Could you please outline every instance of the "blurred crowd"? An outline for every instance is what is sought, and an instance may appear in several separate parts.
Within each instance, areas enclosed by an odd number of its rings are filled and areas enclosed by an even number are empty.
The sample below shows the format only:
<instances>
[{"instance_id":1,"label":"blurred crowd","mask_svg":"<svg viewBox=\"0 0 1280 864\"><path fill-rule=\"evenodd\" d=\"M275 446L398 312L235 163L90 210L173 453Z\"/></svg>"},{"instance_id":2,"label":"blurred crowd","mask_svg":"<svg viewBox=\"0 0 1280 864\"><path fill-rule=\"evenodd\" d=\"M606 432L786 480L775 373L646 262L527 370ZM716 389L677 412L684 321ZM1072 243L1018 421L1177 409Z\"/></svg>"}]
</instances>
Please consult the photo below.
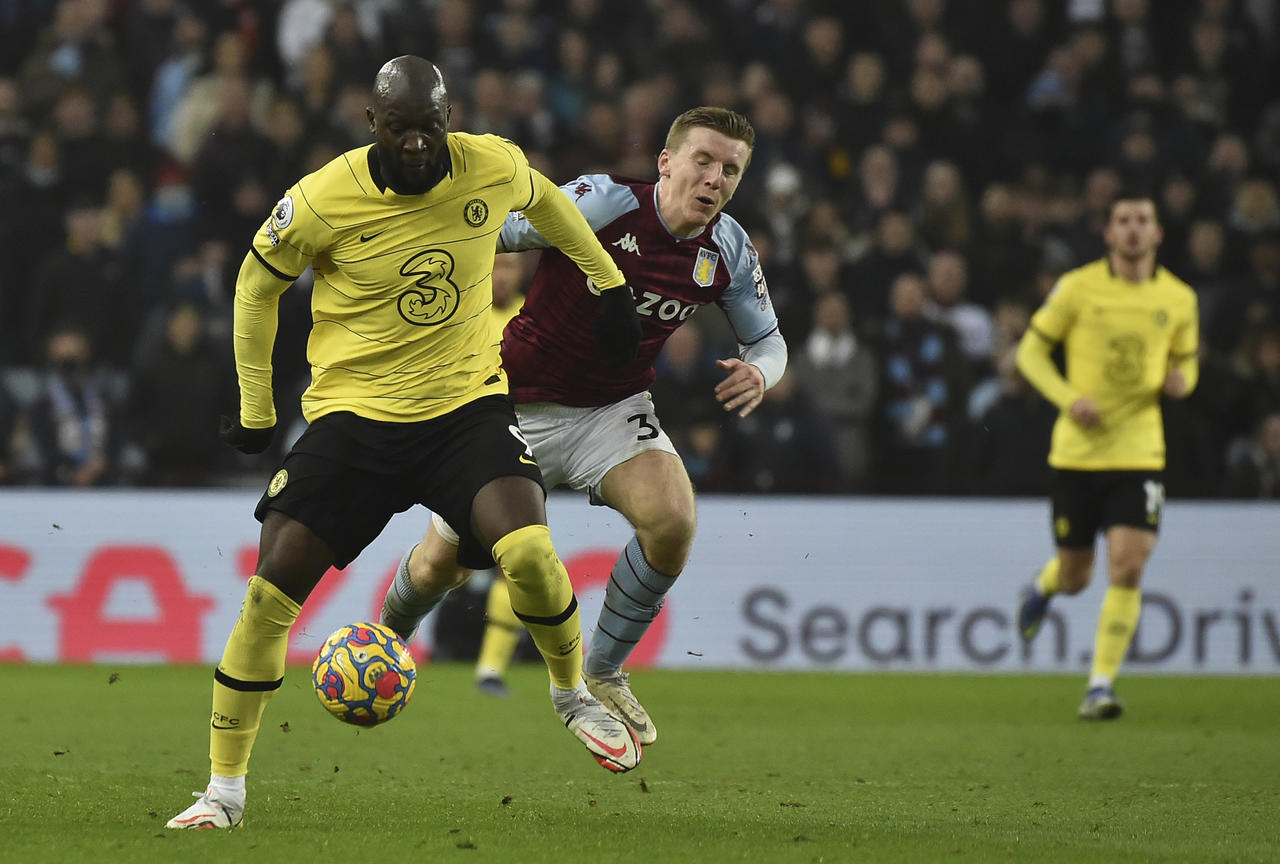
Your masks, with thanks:
<instances>
[{"instance_id":1,"label":"blurred crowd","mask_svg":"<svg viewBox=\"0 0 1280 864\"><path fill-rule=\"evenodd\" d=\"M1198 291L1202 321L1202 382L1189 400L1165 406L1171 496L1280 498L1280 88L1280 8L1268 0L879 0L870 3L809 0L258 0L5 0L0 14L0 482L60 485L257 485L298 432L297 397L307 380L308 274L283 296L276 356L277 450L251 460L217 444L217 416L237 409L229 330L235 275L253 234L287 186L344 150L372 142L364 112L372 78L386 58L412 52L436 61L451 87L453 128L509 136L556 183L593 170L650 178L670 119L697 103L733 107L748 115L758 133L753 161L729 210L758 247L791 356L788 373L746 420L727 419L712 398L717 358L736 350L720 315L696 315L666 345L654 400L701 492L1037 495L1046 491L1048 434L1056 412L1017 375L1012 349L1059 274L1103 254L1100 231L1118 188L1149 189L1165 224L1161 262Z\"/></svg>"}]
</instances>

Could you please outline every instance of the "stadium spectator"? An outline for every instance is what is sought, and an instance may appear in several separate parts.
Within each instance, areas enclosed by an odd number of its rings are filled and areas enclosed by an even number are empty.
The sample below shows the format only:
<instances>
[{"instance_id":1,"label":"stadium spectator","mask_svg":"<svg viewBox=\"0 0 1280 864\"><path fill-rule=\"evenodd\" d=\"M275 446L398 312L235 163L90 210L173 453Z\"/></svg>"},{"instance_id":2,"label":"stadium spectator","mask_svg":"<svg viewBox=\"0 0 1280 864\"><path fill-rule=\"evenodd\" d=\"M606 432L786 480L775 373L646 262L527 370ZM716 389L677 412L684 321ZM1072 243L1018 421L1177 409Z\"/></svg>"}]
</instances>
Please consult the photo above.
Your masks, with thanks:
<instances>
[{"instance_id":1,"label":"stadium spectator","mask_svg":"<svg viewBox=\"0 0 1280 864\"><path fill-rule=\"evenodd\" d=\"M1266 415L1259 419L1252 439L1238 442L1230 451L1223 491L1227 497L1260 499L1280 499L1280 410Z\"/></svg>"},{"instance_id":2,"label":"stadium spectator","mask_svg":"<svg viewBox=\"0 0 1280 864\"><path fill-rule=\"evenodd\" d=\"M225 126L233 116L240 118L239 124L263 130L269 125L275 89L269 80L255 72L252 57L242 34L234 30L227 30L216 34L212 48L211 67L189 83L175 108L170 137L165 142L168 151L181 165L190 166L211 135L220 135L219 125ZM239 163L242 170L253 168L254 162Z\"/></svg>"},{"instance_id":3,"label":"stadium spectator","mask_svg":"<svg viewBox=\"0 0 1280 864\"><path fill-rule=\"evenodd\" d=\"M654 363L656 377L650 389L656 410L661 412L664 428L677 452L683 457L690 446L692 430L705 421L719 419L710 398L720 378L714 362L715 355L705 346L700 319L692 318L669 336Z\"/></svg>"},{"instance_id":4,"label":"stadium spectator","mask_svg":"<svg viewBox=\"0 0 1280 864\"><path fill-rule=\"evenodd\" d=\"M215 435L219 414L235 403L236 396L229 374L231 359L222 347L224 343L211 340L198 307L189 301L174 304L163 320L163 332L140 344L131 370L129 399L125 407L125 423L130 439L138 445L146 459L138 481L144 485L177 487L217 485L229 464Z\"/></svg>"},{"instance_id":5,"label":"stadium spectator","mask_svg":"<svg viewBox=\"0 0 1280 864\"><path fill-rule=\"evenodd\" d=\"M15 436L18 423L19 411L5 381L0 377L0 486L13 484L19 480L15 463Z\"/></svg>"},{"instance_id":6,"label":"stadium spectator","mask_svg":"<svg viewBox=\"0 0 1280 864\"><path fill-rule=\"evenodd\" d=\"M995 354L993 381L998 392L980 409L971 403L971 412L976 410L968 487L971 492L981 495L1010 496L1045 495L1050 487L1050 472L1046 460L1052 427L1057 415L1053 407L1036 392L1016 368L1016 343L1004 347Z\"/></svg>"},{"instance_id":7,"label":"stadium spectator","mask_svg":"<svg viewBox=\"0 0 1280 864\"><path fill-rule=\"evenodd\" d=\"M763 494L830 494L840 491L838 474L831 469L840 461L832 431L815 407L809 395L796 386L793 373L788 370L766 394L759 407L750 415L725 429L722 445L727 462L734 468L727 492Z\"/></svg>"},{"instance_id":8,"label":"stadium spectator","mask_svg":"<svg viewBox=\"0 0 1280 864\"><path fill-rule=\"evenodd\" d=\"M104 108L112 95L124 88L126 81L117 45L105 22L109 9L106 0L57 0L52 19L41 28L34 44L26 52L18 74L26 115L33 117L48 117L63 92L69 87L78 86L85 90L96 109Z\"/></svg>"},{"instance_id":9,"label":"stadium spectator","mask_svg":"<svg viewBox=\"0 0 1280 864\"><path fill-rule=\"evenodd\" d=\"M124 365L138 317L129 288L123 281L118 258L103 242L102 205L98 199L79 198L68 207L65 216L65 245L40 263L32 281L27 313L28 363L40 356L41 347L53 332L55 325L73 322L81 328L94 346L105 346L97 351L98 359L118 368Z\"/></svg>"},{"instance_id":10,"label":"stadium spectator","mask_svg":"<svg viewBox=\"0 0 1280 864\"><path fill-rule=\"evenodd\" d=\"M88 487L112 485L119 481L118 471L121 442L121 422L117 395L95 362L89 332L75 325L58 325L51 329L45 344L40 392L35 402L27 408L24 424L33 452L37 483L48 486Z\"/></svg>"},{"instance_id":11,"label":"stadium spectator","mask_svg":"<svg viewBox=\"0 0 1280 864\"><path fill-rule=\"evenodd\" d=\"M968 435L965 412L969 384L968 371L953 328L929 319L925 281L918 273L906 272L893 279L890 296L891 311L880 332L877 349L881 372L880 397L875 423L879 492L894 494L918 494L930 491L949 493L960 491L960 463Z\"/></svg>"},{"instance_id":12,"label":"stadium spectator","mask_svg":"<svg viewBox=\"0 0 1280 864\"><path fill-rule=\"evenodd\" d=\"M869 473L875 458L872 429L879 384L878 363L869 337L855 329L849 301L844 293L828 289L815 298L812 309L812 325L801 349L790 363L795 384L809 399L829 430L834 441L839 479L833 491L846 492L865 492L870 490Z\"/></svg>"},{"instance_id":13,"label":"stadium spectator","mask_svg":"<svg viewBox=\"0 0 1280 864\"><path fill-rule=\"evenodd\" d=\"M855 287L852 306L856 319L865 322L867 326L875 327L885 320L890 306L890 287L901 275L922 273L926 263L924 251L918 244L913 224L905 212L889 209L878 218L870 248L853 262L849 279Z\"/></svg>"},{"instance_id":14,"label":"stadium spectator","mask_svg":"<svg viewBox=\"0 0 1280 864\"><path fill-rule=\"evenodd\" d=\"M971 381L989 372L994 349L995 327L992 313L987 307L969 300L967 294L969 278L967 261L962 253L953 249L945 248L930 255L926 273L927 288L930 304L928 311L929 317L950 327L956 334L959 348L969 365L968 376Z\"/></svg>"}]
</instances>

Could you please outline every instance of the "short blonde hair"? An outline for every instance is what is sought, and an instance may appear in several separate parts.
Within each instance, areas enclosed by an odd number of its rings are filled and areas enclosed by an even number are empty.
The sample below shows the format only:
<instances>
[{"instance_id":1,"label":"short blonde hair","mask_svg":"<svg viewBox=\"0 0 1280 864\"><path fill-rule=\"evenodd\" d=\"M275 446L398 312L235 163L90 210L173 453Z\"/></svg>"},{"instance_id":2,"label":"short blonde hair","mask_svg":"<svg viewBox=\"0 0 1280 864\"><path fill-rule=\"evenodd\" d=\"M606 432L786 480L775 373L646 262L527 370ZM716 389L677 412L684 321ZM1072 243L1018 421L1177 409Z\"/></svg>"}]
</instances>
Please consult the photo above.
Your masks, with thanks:
<instances>
[{"instance_id":1,"label":"short blonde hair","mask_svg":"<svg viewBox=\"0 0 1280 864\"><path fill-rule=\"evenodd\" d=\"M673 152L679 148L691 129L701 127L711 129L733 139L741 141L748 146L748 164L754 148L755 133L751 123L742 115L729 109L711 106L702 106L685 111L676 117L669 129L664 146L668 150Z\"/></svg>"}]
</instances>

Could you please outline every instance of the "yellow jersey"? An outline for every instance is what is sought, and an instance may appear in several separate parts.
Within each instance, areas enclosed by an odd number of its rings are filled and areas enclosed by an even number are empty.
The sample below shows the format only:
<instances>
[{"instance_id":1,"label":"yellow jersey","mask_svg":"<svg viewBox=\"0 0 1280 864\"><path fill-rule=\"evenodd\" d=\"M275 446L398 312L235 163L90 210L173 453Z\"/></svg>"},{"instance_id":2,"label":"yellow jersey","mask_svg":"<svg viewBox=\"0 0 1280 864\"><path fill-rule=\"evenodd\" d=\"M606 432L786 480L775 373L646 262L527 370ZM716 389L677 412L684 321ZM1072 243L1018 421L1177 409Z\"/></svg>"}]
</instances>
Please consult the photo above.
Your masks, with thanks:
<instances>
[{"instance_id":1,"label":"yellow jersey","mask_svg":"<svg viewBox=\"0 0 1280 864\"><path fill-rule=\"evenodd\" d=\"M1061 411L1053 429L1048 463L1056 468L1079 470L1125 470L1164 469L1165 445L1160 399L1166 375L1174 365L1183 372L1189 393L1198 379L1198 306L1194 290L1160 266L1149 279L1136 283L1114 275L1109 259L1104 258L1064 274L1039 310L1035 312L1016 354L1020 372ZM1101 422L1087 429L1069 416L1070 405L1085 395L1095 401ZM1066 375L1060 374L1050 355L1058 342L1064 347Z\"/></svg>"},{"instance_id":2,"label":"yellow jersey","mask_svg":"<svg viewBox=\"0 0 1280 864\"><path fill-rule=\"evenodd\" d=\"M302 397L302 413L308 422L333 411L348 411L376 421L411 422L439 416L482 396L508 392L492 327L492 270L498 235L509 211L520 211L557 235L555 241L602 289L624 284L624 277L599 243L586 220L557 187L530 166L520 147L495 135L448 134L449 170L437 185L422 195L398 195L383 182L374 146L350 150L290 187L255 236L237 279L234 330L236 361L241 391L241 423L256 429L276 423L271 384L271 352L276 334L278 298L310 264L315 279L311 303L313 324L306 349L312 378Z\"/></svg>"}]
</instances>

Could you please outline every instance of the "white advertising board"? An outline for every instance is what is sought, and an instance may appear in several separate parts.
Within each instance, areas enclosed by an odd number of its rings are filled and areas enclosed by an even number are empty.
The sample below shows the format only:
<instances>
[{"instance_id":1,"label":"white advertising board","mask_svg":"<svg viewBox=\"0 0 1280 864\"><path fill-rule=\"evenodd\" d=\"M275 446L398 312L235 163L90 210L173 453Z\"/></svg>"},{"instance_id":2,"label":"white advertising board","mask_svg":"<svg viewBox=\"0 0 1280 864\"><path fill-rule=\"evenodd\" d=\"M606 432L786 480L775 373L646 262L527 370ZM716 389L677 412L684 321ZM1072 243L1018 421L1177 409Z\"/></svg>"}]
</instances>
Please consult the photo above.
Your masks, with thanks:
<instances>
[{"instance_id":1,"label":"white advertising board","mask_svg":"<svg viewBox=\"0 0 1280 864\"><path fill-rule=\"evenodd\" d=\"M638 648L632 664L693 668L1035 672L1086 672L1106 571L1082 595L1057 599L1043 631L1029 649L1019 641L1012 621L1017 592L1051 553L1047 504L1040 500L706 497L699 501L699 528L691 560L653 629ZM0 490L0 660L12 662L217 662L255 564L259 524L251 516L258 495L245 491L23 490ZM1143 616L1126 669L1132 673L1280 674L1280 507L1274 504L1172 502L1144 582ZM395 566L428 523L420 507L395 518L382 536L343 572L330 571L309 600L292 634L290 660L308 663L326 634L344 623L376 617ZM553 494L548 505L553 537L578 592L588 642L611 564L632 532L620 516L574 495ZM415 649L429 657L428 626Z\"/></svg>"}]
</instances>

